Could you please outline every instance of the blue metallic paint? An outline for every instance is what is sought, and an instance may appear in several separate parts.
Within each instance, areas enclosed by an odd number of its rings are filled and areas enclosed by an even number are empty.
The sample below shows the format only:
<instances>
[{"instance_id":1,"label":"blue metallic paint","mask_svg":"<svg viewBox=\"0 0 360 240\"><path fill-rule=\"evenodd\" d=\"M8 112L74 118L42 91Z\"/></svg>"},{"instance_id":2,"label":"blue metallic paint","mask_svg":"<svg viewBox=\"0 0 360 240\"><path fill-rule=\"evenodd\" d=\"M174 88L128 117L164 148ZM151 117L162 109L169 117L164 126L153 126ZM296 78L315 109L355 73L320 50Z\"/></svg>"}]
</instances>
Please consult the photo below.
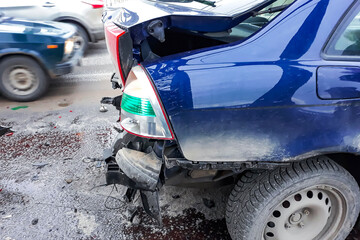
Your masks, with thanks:
<instances>
[{"instance_id":1,"label":"blue metallic paint","mask_svg":"<svg viewBox=\"0 0 360 240\"><path fill-rule=\"evenodd\" d=\"M333 99L325 100L318 97L316 76L317 70L320 66L346 67L358 67L360 63L348 61L324 60L321 56L321 52L336 25L353 2L352 0L335 1L325 0L298 0L259 32L244 41L165 57L153 62L143 64L153 79L170 120L175 134L185 158L195 161L282 161L303 156L331 152L360 152L360 99ZM328 89L321 88L321 93L342 84L329 84ZM322 75L323 81L334 82L335 76L328 80Z\"/></svg>"},{"instance_id":2,"label":"blue metallic paint","mask_svg":"<svg viewBox=\"0 0 360 240\"><path fill-rule=\"evenodd\" d=\"M338 67L320 67L317 72L317 84L318 94L320 98L325 99L339 99L360 98L360 67L344 67L340 66Z\"/></svg>"}]
</instances>

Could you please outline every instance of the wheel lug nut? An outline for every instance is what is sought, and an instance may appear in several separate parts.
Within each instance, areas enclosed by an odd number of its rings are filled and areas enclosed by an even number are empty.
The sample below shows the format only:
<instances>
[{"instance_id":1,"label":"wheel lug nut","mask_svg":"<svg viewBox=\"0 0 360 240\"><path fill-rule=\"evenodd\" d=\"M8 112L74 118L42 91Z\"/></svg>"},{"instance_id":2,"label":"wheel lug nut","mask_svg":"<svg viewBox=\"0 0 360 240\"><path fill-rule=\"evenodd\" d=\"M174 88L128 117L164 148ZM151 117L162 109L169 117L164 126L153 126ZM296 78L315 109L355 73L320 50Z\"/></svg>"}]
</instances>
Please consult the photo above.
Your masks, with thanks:
<instances>
[{"instance_id":1,"label":"wheel lug nut","mask_svg":"<svg viewBox=\"0 0 360 240\"><path fill-rule=\"evenodd\" d=\"M311 212L307 209L306 208L303 212L305 215L309 215L310 213Z\"/></svg>"},{"instance_id":2,"label":"wheel lug nut","mask_svg":"<svg viewBox=\"0 0 360 240\"><path fill-rule=\"evenodd\" d=\"M300 228L303 228L305 226L303 222L300 222L299 225Z\"/></svg>"}]
</instances>

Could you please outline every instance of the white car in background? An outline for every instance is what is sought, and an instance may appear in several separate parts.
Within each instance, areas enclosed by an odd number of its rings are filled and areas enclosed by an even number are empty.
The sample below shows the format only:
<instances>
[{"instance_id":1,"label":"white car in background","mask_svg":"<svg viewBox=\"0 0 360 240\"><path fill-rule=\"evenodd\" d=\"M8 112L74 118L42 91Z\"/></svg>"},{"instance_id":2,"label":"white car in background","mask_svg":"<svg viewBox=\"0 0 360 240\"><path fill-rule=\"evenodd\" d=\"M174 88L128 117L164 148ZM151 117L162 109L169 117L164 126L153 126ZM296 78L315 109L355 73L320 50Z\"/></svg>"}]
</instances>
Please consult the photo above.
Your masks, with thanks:
<instances>
[{"instance_id":1,"label":"white car in background","mask_svg":"<svg viewBox=\"0 0 360 240\"><path fill-rule=\"evenodd\" d=\"M73 24L77 27L79 36L77 43L85 52L89 42L95 42L104 39L104 30L101 20L104 4L102 0L9 0L11 1L3 0L0 3L0 12L4 12L6 16L32 20L39 20L46 21L48 20L62 22Z\"/></svg>"}]
</instances>

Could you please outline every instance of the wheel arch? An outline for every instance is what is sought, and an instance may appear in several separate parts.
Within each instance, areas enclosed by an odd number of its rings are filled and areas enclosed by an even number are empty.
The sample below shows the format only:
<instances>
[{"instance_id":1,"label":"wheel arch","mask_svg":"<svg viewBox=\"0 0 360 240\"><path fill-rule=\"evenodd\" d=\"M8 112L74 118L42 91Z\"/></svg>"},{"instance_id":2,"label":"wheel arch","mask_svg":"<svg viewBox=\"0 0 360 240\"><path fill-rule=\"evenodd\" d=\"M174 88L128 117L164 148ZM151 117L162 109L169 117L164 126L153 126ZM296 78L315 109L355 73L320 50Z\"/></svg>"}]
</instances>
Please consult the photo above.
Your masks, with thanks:
<instances>
[{"instance_id":1,"label":"wheel arch","mask_svg":"<svg viewBox=\"0 0 360 240\"><path fill-rule=\"evenodd\" d=\"M64 17L61 17L54 19L54 21L66 23L74 24L78 25L84 29L88 37L91 42L94 42L94 39L92 35L89 31L85 24L83 22L76 18L68 16Z\"/></svg>"},{"instance_id":2,"label":"wheel arch","mask_svg":"<svg viewBox=\"0 0 360 240\"><path fill-rule=\"evenodd\" d=\"M46 66L44 62L38 57L32 54L23 52L19 53L15 52L9 52L11 53L7 53L0 55L0 63L6 59L12 57L17 57L15 56L23 57L27 57L33 60L39 64L39 65L45 73L46 74L51 77L53 76L53 75Z\"/></svg>"}]
</instances>

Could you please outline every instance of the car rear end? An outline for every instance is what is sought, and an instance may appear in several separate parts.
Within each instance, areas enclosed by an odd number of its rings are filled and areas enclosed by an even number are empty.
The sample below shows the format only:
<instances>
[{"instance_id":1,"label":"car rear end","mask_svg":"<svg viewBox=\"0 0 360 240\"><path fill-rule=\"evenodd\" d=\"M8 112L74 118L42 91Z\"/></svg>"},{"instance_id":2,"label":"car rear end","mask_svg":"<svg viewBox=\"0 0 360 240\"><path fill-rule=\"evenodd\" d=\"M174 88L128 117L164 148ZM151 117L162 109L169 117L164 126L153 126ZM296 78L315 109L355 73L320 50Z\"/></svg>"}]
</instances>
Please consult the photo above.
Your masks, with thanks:
<instances>
[{"instance_id":1,"label":"car rear end","mask_svg":"<svg viewBox=\"0 0 360 240\"><path fill-rule=\"evenodd\" d=\"M105 151L105 157L107 164L107 171L106 176L107 184L120 184L128 187L127 197L130 202L139 189L145 211L161 223L160 211L158 199L158 192L164 184L190 186L218 186L234 182L232 176L237 173L230 168L241 168L242 163L213 165L203 164L195 164L184 157L174 132L169 118L158 92L150 73L151 69L145 68L151 63L157 63L161 68L161 58L170 55L207 47L212 47L227 43L201 34L193 35L193 31L205 29L210 32L221 32L236 25L242 18L230 17L223 13L213 14L201 9L205 6L201 3L196 3L200 6L199 11L189 15L190 10L182 9L182 15L173 17L171 8L157 8L156 2L146 1L125 1L126 7L108 10L103 17L107 47L116 70L111 80L114 89L118 88L122 90L122 95L113 99L105 98L102 103L113 103L120 111L120 122L121 128L112 148ZM140 3L146 5L140 8L155 15L150 17L144 13L140 16L135 11ZM260 6L253 5L250 10L256 10L273 1L262 1ZM243 18L251 16L251 12L245 10ZM169 88L168 83L164 83L164 88ZM179 27L184 29L178 31Z\"/></svg>"},{"instance_id":2,"label":"car rear end","mask_svg":"<svg viewBox=\"0 0 360 240\"><path fill-rule=\"evenodd\" d=\"M315 6L314 16L317 9L327 10L328 0L312 1L281 1L216 1L215 5L219 4L219 12L183 7L181 2L175 6L167 3L163 5L158 1L133 1L127 2L113 14L104 14L105 32L108 49L116 70L111 80L114 88L122 88L122 95L114 99L104 99L104 102L113 103L120 111L120 129L112 148L106 151L104 156L107 163L106 184L119 184L129 187L125 195L130 203L139 190L145 211L161 223L158 192L164 184L182 186L199 186L204 188L237 183L229 199L227 210L227 225L233 239L289 239L301 236L300 231L309 235L303 239L331 239L331 228L344 235L350 231L343 226L353 226L359 211L358 203L353 215L347 218L348 225L331 220L347 215L339 206L346 204L353 206L351 199L357 199L360 194L357 183L327 156L306 158L286 158L283 149L263 150L272 145L272 141L263 141L262 131L270 129L270 138L284 131L283 126L278 132L268 118L276 119L277 114L266 114L267 109L278 111L279 107L261 105L255 107L227 102L227 106L219 100L230 95L231 100L238 100L240 93L230 94L232 89L256 90L266 81L260 81L249 74L251 67L256 65L257 74L263 70L257 64L262 58L259 46L252 42L251 36L261 37L272 30L275 38L279 35L274 26L295 16L294 11L306 20L312 12L305 9ZM320 227L308 220L310 215L321 218L323 223ZM351 190L331 191L346 182L350 182ZM226 11L243 11L232 16L222 12L221 3L232 2L222 9ZM228 74L241 64L246 74ZM244 208L241 199L247 199L259 205ZM294 106L281 106L281 111L293 113ZM198 1L208 9L213 1ZM247 46L249 51L237 55L235 49L245 50ZM267 124L262 125L252 121L259 118ZM315 212L320 209L326 210L323 217ZM272 26L271 21L286 11ZM243 152L261 154L239 156ZM278 59L279 55L270 62L272 67ZM289 119L297 121L296 115L291 114ZM333 174L336 167L336 175L344 179L336 179ZM302 20L295 25L302 29ZM246 80L255 80L246 87ZM251 224L246 221L252 215ZM290 129L297 129L295 123ZM251 95L250 90L243 95ZM290 227L297 232L289 232ZM302 197L309 201L301 202ZM247 6L235 6L242 3ZM277 122L283 123L285 118ZM218 93L225 89L222 95ZM185 142L181 136L186 136ZM295 40L291 39L289 45ZM331 189L323 191L318 189ZM341 198L346 200L336 201Z\"/></svg>"}]
</instances>

